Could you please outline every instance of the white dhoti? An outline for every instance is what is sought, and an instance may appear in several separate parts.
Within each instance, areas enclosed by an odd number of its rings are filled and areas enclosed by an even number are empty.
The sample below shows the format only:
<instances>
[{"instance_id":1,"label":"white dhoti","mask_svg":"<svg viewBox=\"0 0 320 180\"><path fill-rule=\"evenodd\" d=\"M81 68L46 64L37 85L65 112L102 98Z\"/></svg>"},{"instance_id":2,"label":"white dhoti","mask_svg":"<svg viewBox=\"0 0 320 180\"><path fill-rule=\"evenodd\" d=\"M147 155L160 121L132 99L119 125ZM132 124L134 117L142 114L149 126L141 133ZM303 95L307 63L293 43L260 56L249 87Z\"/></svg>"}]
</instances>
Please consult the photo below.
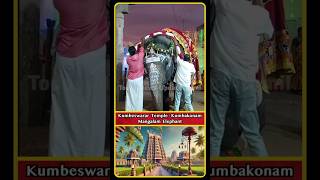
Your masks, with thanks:
<instances>
[{"instance_id":1,"label":"white dhoti","mask_svg":"<svg viewBox=\"0 0 320 180\"><path fill-rule=\"evenodd\" d=\"M137 78L133 80L128 79L127 82L126 93L126 97L125 110L128 111L142 111L143 109L143 90L144 92L143 83L143 76L139 77L141 78Z\"/></svg>"},{"instance_id":2,"label":"white dhoti","mask_svg":"<svg viewBox=\"0 0 320 180\"><path fill-rule=\"evenodd\" d=\"M104 156L105 140L106 116L106 46L103 47L75 58L67 58L57 54L53 75L52 84L52 108L50 125L49 144L49 156Z\"/></svg>"}]
</instances>

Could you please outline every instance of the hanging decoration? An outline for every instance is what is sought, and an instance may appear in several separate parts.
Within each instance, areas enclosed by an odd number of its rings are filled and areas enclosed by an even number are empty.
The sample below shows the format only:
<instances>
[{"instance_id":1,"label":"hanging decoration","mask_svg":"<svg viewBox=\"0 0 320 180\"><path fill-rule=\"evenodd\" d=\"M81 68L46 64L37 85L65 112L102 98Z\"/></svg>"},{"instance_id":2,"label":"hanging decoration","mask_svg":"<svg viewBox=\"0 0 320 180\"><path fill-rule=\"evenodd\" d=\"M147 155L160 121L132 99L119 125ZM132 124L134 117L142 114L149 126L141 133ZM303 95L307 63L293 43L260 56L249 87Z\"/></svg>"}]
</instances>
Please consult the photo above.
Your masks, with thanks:
<instances>
[{"instance_id":1,"label":"hanging decoration","mask_svg":"<svg viewBox=\"0 0 320 180\"><path fill-rule=\"evenodd\" d=\"M287 30L286 31L285 19L285 15L284 4L283 0L278 0L276 1L271 1L265 5L265 7L268 11L275 30L274 36L273 40L275 44L275 50L274 48L275 54L276 68L276 72L282 74L293 74L295 73L295 69L293 64L292 57L290 50L290 48L291 40Z\"/></svg>"},{"instance_id":2,"label":"hanging decoration","mask_svg":"<svg viewBox=\"0 0 320 180\"><path fill-rule=\"evenodd\" d=\"M169 49L163 48L156 43L152 42L147 46L147 52L149 52L152 48L156 53L160 54L159 53L169 54L173 55L174 51L174 44L172 43L170 43L170 45Z\"/></svg>"}]
</instances>

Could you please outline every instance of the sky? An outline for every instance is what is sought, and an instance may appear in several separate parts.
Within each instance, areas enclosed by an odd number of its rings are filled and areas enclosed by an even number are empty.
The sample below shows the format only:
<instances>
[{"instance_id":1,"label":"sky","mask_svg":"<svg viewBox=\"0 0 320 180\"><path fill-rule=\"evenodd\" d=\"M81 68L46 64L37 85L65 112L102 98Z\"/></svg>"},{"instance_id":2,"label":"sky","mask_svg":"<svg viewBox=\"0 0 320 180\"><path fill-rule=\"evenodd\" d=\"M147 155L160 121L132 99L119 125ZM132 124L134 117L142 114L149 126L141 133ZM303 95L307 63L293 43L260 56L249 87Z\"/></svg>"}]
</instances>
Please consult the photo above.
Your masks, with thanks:
<instances>
[{"instance_id":1,"label":"sky","mask_svg":"<svg viewBox=\"0 0 320 180\"><path fill-rule=\"evenodd\" d=\"M187 4L183 5L183 4L168 5L164 4L158 5L143 5L140 4L136 5L129 5L129 14L125 15L124 24L124 45L127 45L128 42L137 42L144 36L167 27L176 28L183 31L192 31L196 30L196 28L204 23L204 9L202 5Z\"/></svg>"},{"instance_id":2,"label":"sky","mask_svg":"<svg viewBox=\"0 0 320 180\"><path fill-rule=\"evenodd\" d=\"M164 149L167 157L171 157L171 153L175 150L178 153L183 150L178 148L180 143L181 143L182 135L182 130L187 127L179 126L172 126L170 127L161 127L163 128L162 137ZM120 137L120 141L118 142L117 149L117 153L120 146L124 147L126 151L133 149L138 145L140 145L141 149L142 152L146 143L141 143L137 141L136 141L130 149L125 145L123 141L125 136L126 136L127 132L122 132ZM153 130L146 126L143 126L141 130L141 131L143 135L144 141L147 141L147 133L148 129L151 132L159 135L161 133L160 132ZM196 148L197 152L199 152L200 148L196 146L195 145L194 140L195 142L195 138L194 137L191 141L191 148L194 147ZM199 132L196 126L196 132L197 130L198 134L203 134L204 136L204 130L205 128ZM184 142L187 143L186 139ZM187 149L182 149L185 150Z\"/></svg>"}]
</instances>

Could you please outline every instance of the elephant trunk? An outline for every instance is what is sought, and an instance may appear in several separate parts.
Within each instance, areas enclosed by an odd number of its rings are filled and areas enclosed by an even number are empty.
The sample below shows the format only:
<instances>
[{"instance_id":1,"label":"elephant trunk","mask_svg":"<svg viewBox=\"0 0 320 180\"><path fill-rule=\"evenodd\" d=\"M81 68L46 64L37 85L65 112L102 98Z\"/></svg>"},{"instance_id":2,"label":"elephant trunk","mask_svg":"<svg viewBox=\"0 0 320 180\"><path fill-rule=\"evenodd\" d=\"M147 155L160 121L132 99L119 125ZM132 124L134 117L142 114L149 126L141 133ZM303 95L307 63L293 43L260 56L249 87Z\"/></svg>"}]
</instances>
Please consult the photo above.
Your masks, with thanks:
<instances>
[{"instance_id":1,"label":"elephant trunk","mask_svg":"<svg viewBox=\"0 0 320 180\"><path fill-rule=\"evenodd\" d=\"M165 75L164 77L165 71L161 62L154 62L152 63L148 63L147 65L147 69L149 73L149 83L153 98L154 98L157 111L158 110L163 110L163 83L165 79Z\"/></svg>"}]
</instances>

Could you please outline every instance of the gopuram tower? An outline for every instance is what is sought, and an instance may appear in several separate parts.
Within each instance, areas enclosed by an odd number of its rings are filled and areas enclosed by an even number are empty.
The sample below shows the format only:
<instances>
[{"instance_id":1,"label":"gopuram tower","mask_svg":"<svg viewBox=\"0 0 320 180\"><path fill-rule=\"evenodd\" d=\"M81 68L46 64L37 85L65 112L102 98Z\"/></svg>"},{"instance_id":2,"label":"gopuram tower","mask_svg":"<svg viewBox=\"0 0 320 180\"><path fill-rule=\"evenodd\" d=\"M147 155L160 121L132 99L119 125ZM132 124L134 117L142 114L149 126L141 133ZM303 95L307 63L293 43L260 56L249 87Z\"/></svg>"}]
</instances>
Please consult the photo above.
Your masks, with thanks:
<instances>
[{"instance_id":1,"label":"gopuram tower","mask_svg":"<svg viewBox=\"0 0 320 180\"><path fill-rule=\"evenodd\" d=\"M151 133L148 130L148 138L145 145L143 153L143 157L149 162L156 163L161 163L166 162L166 155L164 149L162 140L162 136Z\"/></svg>"}]
</instances>

